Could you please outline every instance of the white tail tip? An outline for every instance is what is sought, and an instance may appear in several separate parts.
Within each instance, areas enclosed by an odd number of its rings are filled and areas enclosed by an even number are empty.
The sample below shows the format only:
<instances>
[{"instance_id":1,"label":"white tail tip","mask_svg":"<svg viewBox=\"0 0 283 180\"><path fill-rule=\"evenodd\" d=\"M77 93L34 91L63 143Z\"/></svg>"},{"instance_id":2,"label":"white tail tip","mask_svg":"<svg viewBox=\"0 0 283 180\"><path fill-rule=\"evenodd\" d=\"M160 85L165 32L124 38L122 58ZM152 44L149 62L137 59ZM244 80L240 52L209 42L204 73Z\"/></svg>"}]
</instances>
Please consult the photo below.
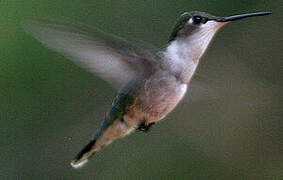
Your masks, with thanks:
<instances>
[{"instance_id":1,"label":"white tail tip","mask_svg":"<svg viewBox=\"0 0 283 180\"><path fill-rule=\"evenodd\" d=\"M74 169L78 169L84 166L88 161L88 159L85 159L85 160L79 163L70 162L72 163L70 163L71 165Z\"/></svg>"}]
</instances>

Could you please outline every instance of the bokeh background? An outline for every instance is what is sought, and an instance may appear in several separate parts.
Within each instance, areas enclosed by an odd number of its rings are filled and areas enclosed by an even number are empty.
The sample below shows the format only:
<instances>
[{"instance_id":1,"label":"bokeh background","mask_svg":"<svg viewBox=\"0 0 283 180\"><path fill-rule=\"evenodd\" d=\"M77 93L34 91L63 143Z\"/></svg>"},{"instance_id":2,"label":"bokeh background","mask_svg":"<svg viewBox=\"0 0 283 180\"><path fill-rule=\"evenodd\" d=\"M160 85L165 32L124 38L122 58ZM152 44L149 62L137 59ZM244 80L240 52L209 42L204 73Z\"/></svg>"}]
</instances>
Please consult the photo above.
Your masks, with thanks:
<instances>
[{"instance_id":1,"label":"bokeh background","mask_svg":"<svg viewBox=\"0 0 283 180\"><path fill-rule=\"evenodd\" d=\"M0 165L0 179L154 179L225 179L229 180L234 179L275 180L283 179L283 136L282 129L283 103L282 20L282 1L272 0L228 0L224 1L210 0L177 0L173 1L163 0L141 1L137 0L125 1L63 0L59 1L39 0L0 0ZM152 44L158 47L164 47L176 18L183 12L194 10L206 11L212 14L223 16L256 11L273 11L271 16L252 18L232 23L223 28L216 36L207 52L202 59L197 74L201 77L202 90L189 93L174 111L148 133L136 133L114 143L96 155L83 169L77 170L72 169L69 164L74 155L86 144L100 124L116 93L107 83L87 72L59 54L47 49L23 31L20 25L23 20L32 17L40 17L46 19L56 19L87 24L128 39L138 39Z\"/></svg>"}]
</instances>

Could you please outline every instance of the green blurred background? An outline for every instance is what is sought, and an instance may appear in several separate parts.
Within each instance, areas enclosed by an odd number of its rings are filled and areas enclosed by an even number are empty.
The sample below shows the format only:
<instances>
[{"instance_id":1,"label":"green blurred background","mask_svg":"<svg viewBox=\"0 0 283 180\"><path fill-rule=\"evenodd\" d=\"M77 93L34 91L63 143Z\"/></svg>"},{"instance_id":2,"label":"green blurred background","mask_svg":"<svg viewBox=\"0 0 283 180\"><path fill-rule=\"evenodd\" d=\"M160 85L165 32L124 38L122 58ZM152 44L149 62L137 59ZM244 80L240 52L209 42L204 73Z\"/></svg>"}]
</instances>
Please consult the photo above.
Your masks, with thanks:
<instances>
[{"instance_id":1,"label":"green blurred background","mask_svg":"<svg viewBox=\"0 0 283 180\"><path fill-rule=\"evenodd\" d=\"M133 0L100 1L90 0L75 1L71 0L52 1L44 0L0 0L0 157L0 179L156 179L283 179L282 104L283 100L282 23L282 0L252 0L246 1L188 0L149 0L145 1ZM183 12L194 10L206 11L212 14L223 16L256 11L272 11L274 15L247 19L231 23L218 32L209 49L202 59L197 74L204 78L205 94L213 93L212 98L194 98L193 92L164 120L153 127L150 133L136 133L116 142L96 155L83 169L73 170L69 164L74 155L86 144L100 124L103 117L116 93L107 83L78 67L61 55L47 49L23 31L20 25L23 20L30 17L40 17L46 19L56 19L87 24L128 39L139 39L163 48L166 42L176 18Z\"/></svg>"}]
</instances>

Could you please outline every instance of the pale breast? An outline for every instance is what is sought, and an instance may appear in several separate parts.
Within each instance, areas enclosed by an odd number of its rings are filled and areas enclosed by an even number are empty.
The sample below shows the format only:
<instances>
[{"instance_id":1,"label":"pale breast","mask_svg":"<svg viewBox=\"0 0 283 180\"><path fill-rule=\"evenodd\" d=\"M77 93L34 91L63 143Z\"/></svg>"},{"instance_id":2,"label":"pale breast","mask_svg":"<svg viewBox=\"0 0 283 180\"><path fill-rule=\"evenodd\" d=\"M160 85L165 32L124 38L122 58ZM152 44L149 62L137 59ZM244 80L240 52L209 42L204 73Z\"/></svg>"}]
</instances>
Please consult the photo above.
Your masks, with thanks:
<instances>
[{"instance_id":1,"label":"pale breast","mask_svg":"<svg viewBox=\"0 0 283 180\"><path fill-rule=\"evenodd\" d=\"M174 77L166 72L159 72L147 80L144 81L144 85L139 94L137 100L138 108L140 112L144 115L148 122L154 122L158 121L163 118L171 111L172 111L184 96L187 89L187 85L183 84Z\"/></svg>"}]
</instances>

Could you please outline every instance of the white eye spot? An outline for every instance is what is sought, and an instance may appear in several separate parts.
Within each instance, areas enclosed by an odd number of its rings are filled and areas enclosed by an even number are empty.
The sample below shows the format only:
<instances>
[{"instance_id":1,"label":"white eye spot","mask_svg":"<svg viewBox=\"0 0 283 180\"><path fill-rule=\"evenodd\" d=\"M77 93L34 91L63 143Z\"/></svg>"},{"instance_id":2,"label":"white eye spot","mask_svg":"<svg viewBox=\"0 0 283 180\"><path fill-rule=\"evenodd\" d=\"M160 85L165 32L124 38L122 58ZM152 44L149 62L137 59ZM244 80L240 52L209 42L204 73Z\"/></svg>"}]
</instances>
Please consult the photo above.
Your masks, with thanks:
<instances>
[{"instance_id":1,"label":"white eye spot","mask_svg":"<svg viewBox=\"0 0 283 180\"><path fill-rule=\"evenodd\" d=\"M193 18L190 18L188 22L189 24L193 24L194 22L193 23Z\"/></svg>"}]
</instances>

